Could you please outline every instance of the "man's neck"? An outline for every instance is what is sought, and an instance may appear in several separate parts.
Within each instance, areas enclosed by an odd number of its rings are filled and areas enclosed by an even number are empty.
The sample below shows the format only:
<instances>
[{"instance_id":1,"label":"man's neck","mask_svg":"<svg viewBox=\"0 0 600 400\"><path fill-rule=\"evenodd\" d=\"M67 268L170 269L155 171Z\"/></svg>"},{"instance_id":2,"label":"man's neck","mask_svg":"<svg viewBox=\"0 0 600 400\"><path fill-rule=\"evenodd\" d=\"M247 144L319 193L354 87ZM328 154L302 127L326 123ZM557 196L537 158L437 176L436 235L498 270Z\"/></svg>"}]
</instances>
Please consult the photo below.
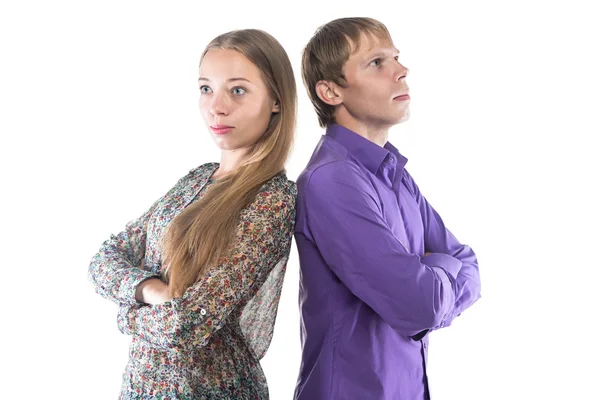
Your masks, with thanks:
<instances>
[{"instance_id":1,"label":"man's neck","mask_svg":"<svg viewBox=\"0 0 600 400\"><path fill-rule=\"evenodd\" d=\"M352 131L378 145L382 148L387 143L388 139L389 126L374 126L370 124L365 123L352 118L335 118L337 119L336 123Z\"/></svg>"}]
</instances>

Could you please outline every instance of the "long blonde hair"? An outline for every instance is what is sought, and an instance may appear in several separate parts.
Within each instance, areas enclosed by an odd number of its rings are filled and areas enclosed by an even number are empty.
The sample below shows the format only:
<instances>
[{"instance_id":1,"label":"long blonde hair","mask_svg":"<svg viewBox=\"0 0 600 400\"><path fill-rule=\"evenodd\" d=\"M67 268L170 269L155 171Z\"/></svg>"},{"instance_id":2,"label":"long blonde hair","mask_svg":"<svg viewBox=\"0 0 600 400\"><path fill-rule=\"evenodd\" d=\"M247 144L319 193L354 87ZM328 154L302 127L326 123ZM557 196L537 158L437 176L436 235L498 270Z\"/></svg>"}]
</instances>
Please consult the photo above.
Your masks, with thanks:
<instances>
[{"instance_id":1,"label":"long blonde hair","mask_svg":"<svg viewBox=\"0 0 600 400\"><path fill-rule=\"evenodd\" d=\"M272 97L280 106L280 111L273 114L265 132L251 150L249 159L234 171L215 182L203 197L185 209L170 222L163 243L163 263L166 267L164 272L169 284L170 296L179 297L223 257L231 246L241 211L253 201L262 185L278 174L284 171L284 166L291 150L296 120L297 102L296 86L292 66L285 50L273 36L261 30L248 29L232 31L218 36L209 43L201 56L200 64L210 49L228 49L240 52L261 70L263 79Z\"/></svg>"}]
</instances>

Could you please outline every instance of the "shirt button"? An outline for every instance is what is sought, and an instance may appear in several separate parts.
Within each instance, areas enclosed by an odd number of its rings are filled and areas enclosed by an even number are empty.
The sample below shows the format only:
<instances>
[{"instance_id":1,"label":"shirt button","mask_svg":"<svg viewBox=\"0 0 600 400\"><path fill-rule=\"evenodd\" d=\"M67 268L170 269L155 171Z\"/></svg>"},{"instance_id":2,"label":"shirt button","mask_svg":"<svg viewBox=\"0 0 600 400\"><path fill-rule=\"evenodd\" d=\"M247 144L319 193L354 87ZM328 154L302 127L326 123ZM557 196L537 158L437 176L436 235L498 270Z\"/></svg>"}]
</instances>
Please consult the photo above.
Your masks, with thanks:
<instances>
[{"instance_id":1,"label":"shirt button","mask_svg":"<svg viewBox=\"0 0 600 400\"><path fill-rule=\"evenodd\" d=\"M394 158L396 157L390 156L389 161L391 163L395 163L396 159Z\"/></svg>"},{"instance_id":2,"label":"shirt button","mask_svg":"<svg viewBox=\"0 0 600 400\"><path fill-rule=\"evenodd\" d=\"M200 311L200 313L202 316L206 315L206 310L202 308Z\"/></svg>"}]
</instances>

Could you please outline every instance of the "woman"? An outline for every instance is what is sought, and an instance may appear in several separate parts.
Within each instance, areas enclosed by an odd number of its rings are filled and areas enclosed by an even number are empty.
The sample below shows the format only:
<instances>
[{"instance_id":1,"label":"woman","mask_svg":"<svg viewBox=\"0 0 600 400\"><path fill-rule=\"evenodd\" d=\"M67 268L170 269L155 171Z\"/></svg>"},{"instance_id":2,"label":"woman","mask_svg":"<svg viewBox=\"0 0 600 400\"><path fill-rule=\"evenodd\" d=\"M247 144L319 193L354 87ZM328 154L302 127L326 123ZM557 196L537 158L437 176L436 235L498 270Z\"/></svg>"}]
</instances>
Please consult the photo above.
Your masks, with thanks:
<instances>
[{"instance_id":1,"label":"woman","mask_svg":"<svg viewBox=\"0 0 600 400\"><path fill-rule=\"evenodd\" d=\"M119 304L118 325L121 332L133 336L121 391L120 399L268 399L267 383L259 362L270 344L294 227L296 186L285 177L284 165L291 148L296 116L296 88L292 67L285 51L272 36L260 30L239 30L218 36L207 47L201 56L199 76L201 112L221 153L220 163L208 163L192 170L138 219L127 224L126 230L106 241L90 263L89 276L99 294Z\"/></svg>"}]
</instances>

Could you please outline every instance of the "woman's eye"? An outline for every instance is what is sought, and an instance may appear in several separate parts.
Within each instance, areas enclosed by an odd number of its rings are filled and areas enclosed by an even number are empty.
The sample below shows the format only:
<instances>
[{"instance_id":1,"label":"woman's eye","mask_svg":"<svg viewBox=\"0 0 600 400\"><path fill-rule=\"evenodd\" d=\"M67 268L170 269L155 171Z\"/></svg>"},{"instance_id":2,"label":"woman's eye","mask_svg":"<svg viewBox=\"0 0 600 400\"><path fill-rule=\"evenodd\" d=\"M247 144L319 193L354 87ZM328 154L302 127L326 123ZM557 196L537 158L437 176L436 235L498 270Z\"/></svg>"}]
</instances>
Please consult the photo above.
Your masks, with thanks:
<instances>
[{"instance_id":1,"label":"woman's eye","mask_svg":"<svg viewBox=\"0 0 600 400\"><path fill-rule=\"evenodd\" d=\"M246 90L244 88L240 87L236 87L232 89L232 93L237 96L238 96L242 95L246 93Z\"/></svg>"},{"instance_id":2,"label":"woman's eye","mask_svg":"<svg viewBox=\"0 0 600 400\"><path fill-rule=\"evenodd\" d=\"M201 86L200 89L201 93L210 93L211 91L210 87L209 87L205 85Z\"/></svg>"}]
</instances>

